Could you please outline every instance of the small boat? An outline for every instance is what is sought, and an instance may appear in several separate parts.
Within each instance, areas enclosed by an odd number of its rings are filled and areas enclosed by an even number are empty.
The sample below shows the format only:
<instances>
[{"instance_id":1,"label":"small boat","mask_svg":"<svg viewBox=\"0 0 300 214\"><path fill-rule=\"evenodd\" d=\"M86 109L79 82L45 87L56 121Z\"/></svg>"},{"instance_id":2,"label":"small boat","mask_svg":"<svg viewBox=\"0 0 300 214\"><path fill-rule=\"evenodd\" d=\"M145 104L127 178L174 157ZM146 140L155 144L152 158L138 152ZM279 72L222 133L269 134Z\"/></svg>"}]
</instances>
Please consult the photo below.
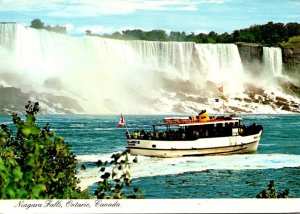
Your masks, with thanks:
<instances>
[{"instance_id":1,"label":"small boat","mask_svg":"<svg viewBox=\"0 0 300 214\"><path fill-rule=\"evenodd\" d=\"M254 124L247 126L241 124L242 118L234 115L213 117L212 118L204 109L197 116L183 117L167 117L163 118L163 123L153 125L153 132L135 131L132 136L127 132L126 134L128 143L127 150L130 154L154 157L177 157L194 156L213 155L230 154L255 152L257 150L263 130L263 126Z\"/></svg>"}]
</instances>

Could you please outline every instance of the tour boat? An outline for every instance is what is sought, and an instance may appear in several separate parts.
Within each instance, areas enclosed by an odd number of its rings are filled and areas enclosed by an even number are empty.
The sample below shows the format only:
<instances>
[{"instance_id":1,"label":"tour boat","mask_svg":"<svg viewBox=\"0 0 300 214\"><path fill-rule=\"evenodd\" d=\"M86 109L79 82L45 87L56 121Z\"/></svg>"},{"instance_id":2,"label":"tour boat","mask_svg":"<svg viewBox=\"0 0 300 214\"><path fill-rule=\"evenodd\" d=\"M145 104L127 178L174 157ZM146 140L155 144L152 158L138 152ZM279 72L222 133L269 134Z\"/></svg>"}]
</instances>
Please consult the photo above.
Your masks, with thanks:
<instances>
[{"instance_id":1,"label":"tour boat","mask_svg":"<svg viewBox=\"0 0 300 214\"><path fill-rule=\"evenodd\" d=\"M133 155L138 155L154 157L175 157L194 156L211 155L230 154L255 152L257 150L263 129L261 125L254 124L247 126L241 124L242 118L234 115L213 117L212 118L204 109L198 116L182 117L169 117L163 118L163 123L153 125L153 132L135 131L132 136L128 132L126 132L128 144L126 148L129 153Z\"/></svg>"}]
</instances>

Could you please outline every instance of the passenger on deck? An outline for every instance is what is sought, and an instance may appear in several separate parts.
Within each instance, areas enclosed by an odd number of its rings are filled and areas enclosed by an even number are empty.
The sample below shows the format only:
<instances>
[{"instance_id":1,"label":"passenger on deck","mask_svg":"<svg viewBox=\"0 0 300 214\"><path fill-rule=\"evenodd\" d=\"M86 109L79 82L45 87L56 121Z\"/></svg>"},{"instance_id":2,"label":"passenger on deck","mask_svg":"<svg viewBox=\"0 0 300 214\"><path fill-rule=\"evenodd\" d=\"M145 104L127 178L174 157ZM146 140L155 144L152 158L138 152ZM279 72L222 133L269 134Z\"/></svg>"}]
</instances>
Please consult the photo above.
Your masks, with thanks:
<instances>
[{"instance_id":1,"label":"passenger on deck","mask_svg":"<svg viewBox=\"0 0 300 214\"><path fill-rule=\"evenodd\" d=\"M143 129L140 133L140 138L143 139L144 139L145 133L145 131Z\"/></svg>"},{"instance_id":2,"label":"passenger on deck","mask_svg":"<svg viewBox=\"0 0 300 214\"><path fill-rule=\"evenodd\" d=\"M145 139L151 140L153 138L153 134L149 131L148 130L145 136Z\"/></svg>"},{"instance_id":3,"label":"passenger on deck","mask_svg":"<svg viewBox=\"0 0 300 214\"><path fill-rule=\"evenodd\" d=\"M159 135L158 131L155 131L154 134L154 139L158 140L159 139Z\"/></svg>"},{"instance_id":4,"label":"passenger on deck","mask_svg":"<svg viewBox=\"0 0 300 214\"><path fill-rule=\"evenodd\" d=\"M197 139L198 137L199 139L199 131L194 130L193 133L193 138Z\"/></svg>"},{"instance_id":5,"label":"passenger on deck","mask_svg":"<svg viewBox=\"0 0 300 214\"><path fill-rule=\"evenodd\" d=\"M162 134L162 138L165 139L167 138L167 136L166 132L163 132Z\"/></svg>"},{"instance_id":6,"label":"passenger on deck","mask_svg":"<svg viewBox=\"0 0 300 214\"><path fill-rule=\"evenodd\" d=\"M133 137L134 139L138 139L139 138L139 134L137 129L136 131L134 131Z\"/></svg>"},{"instance_id":7,"label":"passenger on deck","mask_svg":"<svg viewBox=\"0 0 300 214\"><path fill-rule=\"evenodd\" d=\"M182 139L184 140L186 137L185 133L183 132L182 131L181 138Z\"/></svg>"},{"instance_id":8,"label":"passenger on deck","mask_svg":"<svg viewBox=\"0 0 300 214\"><path fill-rule=\"evenodd\" d=\"M129 132L127 130L126 135L127 140L128 139L131 139L131 136Z\"/></svg>"}]
</instances>

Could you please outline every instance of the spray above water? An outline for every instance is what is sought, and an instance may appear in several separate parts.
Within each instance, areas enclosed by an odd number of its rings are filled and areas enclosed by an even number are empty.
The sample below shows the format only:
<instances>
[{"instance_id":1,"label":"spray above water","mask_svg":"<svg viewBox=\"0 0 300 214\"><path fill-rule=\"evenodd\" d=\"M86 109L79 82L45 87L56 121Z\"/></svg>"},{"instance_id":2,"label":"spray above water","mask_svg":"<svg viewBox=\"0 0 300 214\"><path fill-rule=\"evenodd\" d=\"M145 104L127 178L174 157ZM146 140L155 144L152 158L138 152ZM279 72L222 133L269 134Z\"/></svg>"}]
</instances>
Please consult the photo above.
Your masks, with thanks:
<instances>
[{"instance_id":1,"label":"spray above water","mask_svg":"<svg viewBox=\"0 0 300 214\"><path fill-rule=\"evenodd\" d=\"M210 105L209 100L219 95L217 89L219 85L224 85L228 96L243 96L244 90L244 84L252 80L244 70L237 46L233 44L197 44L189 42L161 42L139 41L121 41L92 36L72 37L43 30L32 29L19 24L2 24L0 26L0 55L5 57L5 62L0 62L0 76L2 85L8 85L20 88L24 91L32 91L43 92L75 98L85 110L85 113L104 114L118 114L122 112L128 114L146 114L179 113L194 111ZM264 48L264 64L269 68L272 76L279 75L281 63L277 49ZM23 81L11 81L11 78L6 78L8 73L17 77Z\"/></svg>"}]
</instances>

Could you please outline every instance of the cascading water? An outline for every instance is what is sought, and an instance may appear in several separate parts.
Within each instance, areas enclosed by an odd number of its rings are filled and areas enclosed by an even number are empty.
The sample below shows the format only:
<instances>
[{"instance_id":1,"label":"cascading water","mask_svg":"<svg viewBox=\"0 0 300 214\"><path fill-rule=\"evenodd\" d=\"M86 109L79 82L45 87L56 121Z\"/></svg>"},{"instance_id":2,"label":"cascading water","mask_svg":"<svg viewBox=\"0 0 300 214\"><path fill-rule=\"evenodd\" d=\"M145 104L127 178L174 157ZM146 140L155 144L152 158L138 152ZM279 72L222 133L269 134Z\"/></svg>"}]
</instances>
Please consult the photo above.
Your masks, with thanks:
<instances>
[{"instance_id":1,"label":"cascading water","mask_svg":"<svg viewBox=\"0 0 300 214\"><path fill-rule=\"evenodd\" d=\"M0 26L0 55L1 59L0 66L0 84L9 85L27 90L57 94L76 98L84 108L86 113L115 114L122 113L141 114L173 113L191 111L203 108L201 104L210 105L207 101L200 100L201 97L212 98L219 96L217 86L224 85L228 94L243 93L243 83L247 80L242 65L237 46L233 44L197 44L190 42L161 42L139 41L125 41L108 39L92 36L72 37L43 30L38 30L26 27L20 24L2 24ZM278 62L269 55L267 63L275 74L279 73L277 67L272 65ZM16 78L6 78L8 73ZM16 79L23 81L12 81Z\"/></svg>"},{"instance_id":2,"label":"cascading water","mask_svg":"<svg viewBox=\"0 0 300 214\"><path fill-rule=\"evenodd\" d=\"M282 53L280 48L270 47L263 47L263 61L265 66L265 70L269 75L271 72L272 76L281 76L282 74Z\"/></svg>"}]
</instances>

